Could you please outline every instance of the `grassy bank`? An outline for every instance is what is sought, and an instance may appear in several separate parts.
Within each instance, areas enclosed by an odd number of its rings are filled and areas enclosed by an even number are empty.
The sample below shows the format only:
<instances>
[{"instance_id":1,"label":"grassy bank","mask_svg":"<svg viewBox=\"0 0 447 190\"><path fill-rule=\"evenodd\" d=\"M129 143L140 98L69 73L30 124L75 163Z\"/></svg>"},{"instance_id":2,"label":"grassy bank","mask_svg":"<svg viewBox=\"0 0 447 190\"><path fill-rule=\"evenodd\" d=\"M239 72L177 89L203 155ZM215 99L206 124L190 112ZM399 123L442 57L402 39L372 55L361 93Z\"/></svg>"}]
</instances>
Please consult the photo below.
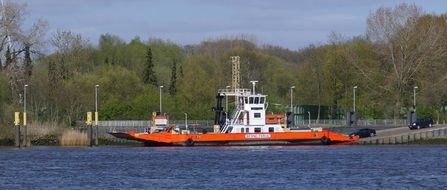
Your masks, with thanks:
<instances>
[{"instance_id":1,"label":"grassy bank","mask_svg":"<svg viewBox=\"0 0 447 190\"><path fill-rule=\"evenodd\" d=\"M28 140L27 144L30 146L88 146L88 141L87 134L84 130L73 128L68 128L58 124L54 123L32 123L27 127L28 133ZM137 142L127 141L115 141L111 139L101 137L98 139L99 145L114 145L137 146L141 146L141 143ZM0 146L15 146L15 137L14 130L10 130L9 133L4 133L0 135Z\"/></svg>"}]
</instances>

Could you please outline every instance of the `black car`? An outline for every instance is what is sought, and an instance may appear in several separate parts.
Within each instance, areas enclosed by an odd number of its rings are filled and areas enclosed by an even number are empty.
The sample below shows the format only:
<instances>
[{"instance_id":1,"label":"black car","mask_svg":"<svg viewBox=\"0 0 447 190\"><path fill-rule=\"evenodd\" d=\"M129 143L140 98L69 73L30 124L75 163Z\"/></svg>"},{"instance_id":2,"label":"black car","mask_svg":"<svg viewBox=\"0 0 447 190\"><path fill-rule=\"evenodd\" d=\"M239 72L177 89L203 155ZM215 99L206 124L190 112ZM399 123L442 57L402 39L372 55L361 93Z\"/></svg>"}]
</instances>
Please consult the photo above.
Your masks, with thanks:
<instances>
[{"instance_id":1,"label":"black car","mask_svg":"<svg viewBox=\"0 0 447 190\"><path fill-rule=\"evenodd\" d=\"M359 129L349 134L350 137L355 136L359 136L361 138L367 137L371 137L376 136L376 130L374 129L366 128L362 128L364 129Z\"/></svg>"},{"instance_id":2,"label":"black car","mask_svg":"<svg viewBox=\"0 0 447 190\"><path fill-rule=\"evenodd\" d=\"M432 127L433 126L433 122L432 118L428 117L424 118L419 118L415 121L410 123L408 126L410 129L410 130L424 128Z\"/></svg>"}]
</instances>

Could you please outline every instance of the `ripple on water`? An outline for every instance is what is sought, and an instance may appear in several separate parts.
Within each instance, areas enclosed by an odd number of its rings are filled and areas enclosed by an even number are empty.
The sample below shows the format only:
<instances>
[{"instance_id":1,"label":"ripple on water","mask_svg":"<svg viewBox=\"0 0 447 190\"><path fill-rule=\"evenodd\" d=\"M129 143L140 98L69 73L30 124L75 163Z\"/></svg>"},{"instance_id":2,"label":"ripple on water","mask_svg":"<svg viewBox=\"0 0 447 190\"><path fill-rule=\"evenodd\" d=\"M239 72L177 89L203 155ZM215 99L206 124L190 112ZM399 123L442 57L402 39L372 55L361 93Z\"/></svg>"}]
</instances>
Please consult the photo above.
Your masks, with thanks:
<instances>
[{"instance_id":1,"label":"ripple on water","mask_svg":"<svg viewBox=\"0 0 447 190\"><path fill-rule=\"evenodd\" d=\"M0 148L0 189L82 189L86 188L107 189L265 189L407 189L441 189L447 186L447 148L443 146L255 146L253 147L162 147L158 148L138 147L110 147L88 148L35 147L27 149Z\"/></svg>"}]
</instances>

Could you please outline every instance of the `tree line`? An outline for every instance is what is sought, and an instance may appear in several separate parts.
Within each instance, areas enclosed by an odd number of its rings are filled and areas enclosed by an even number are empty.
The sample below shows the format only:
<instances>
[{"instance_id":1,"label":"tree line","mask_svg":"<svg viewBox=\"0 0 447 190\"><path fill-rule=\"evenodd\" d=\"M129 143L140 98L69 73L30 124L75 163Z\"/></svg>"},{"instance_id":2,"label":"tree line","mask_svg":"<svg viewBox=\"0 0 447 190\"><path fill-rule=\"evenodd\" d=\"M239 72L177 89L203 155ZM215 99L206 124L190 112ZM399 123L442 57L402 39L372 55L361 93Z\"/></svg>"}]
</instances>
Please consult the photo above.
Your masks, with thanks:
<instances>
[{"instance_id":1,"label":"tree line","mask_svg":"<svg viewBox=\"0 0 447 190\"><path fill-rule=\"evenodd\" d=\"M413 109L413 89L417 86L417 109L419 115L431 116L437 120L447 120L447 34L446 15L427 14L414 5L402 4L395 7L382 7L372 12L367 19L367 30L365 34L348 38L338 33L331 33L325 44L313 44L296 51L276 46L256 44L251 36L240 35L205 41L195 45L180 45L170 41L152 38L144 41L137 37L127 42L118 36L107 33L100 36L98 45L94 45L81 35L69 31L59 30L45 39L49 24L39 19L31 28L23 28L26 6L8 1L0 11L3 16L0 23L0 97L0 122L3 127L11 125L14 111L22 111L24 87L27 83L27 102L29 120L36 122L57 122L72 126L85 119L85 112L94 110L95 84L99 85L99 101L100 119L105 120L132 119L150 119L151 111L159 111L159 90L162 85L163 109L174 119L182 119L185 112L192 119L212 119L216 91L231 84L231 67L230 56L237 55L241 58L241 86L250 87L249 80L259 80L258 90L268 95L268 112L286 112L290 99L290 87L295 85L293 101L299 105L331 106L330 117L336 118L336 112L349 111L352 107L352 91L354 86L358 86L356 97L359 116L366 119L395 119L404 118L407 112ZM49 48L55 51L46 54L43 49Z\"/></svg>"}]
</instances>

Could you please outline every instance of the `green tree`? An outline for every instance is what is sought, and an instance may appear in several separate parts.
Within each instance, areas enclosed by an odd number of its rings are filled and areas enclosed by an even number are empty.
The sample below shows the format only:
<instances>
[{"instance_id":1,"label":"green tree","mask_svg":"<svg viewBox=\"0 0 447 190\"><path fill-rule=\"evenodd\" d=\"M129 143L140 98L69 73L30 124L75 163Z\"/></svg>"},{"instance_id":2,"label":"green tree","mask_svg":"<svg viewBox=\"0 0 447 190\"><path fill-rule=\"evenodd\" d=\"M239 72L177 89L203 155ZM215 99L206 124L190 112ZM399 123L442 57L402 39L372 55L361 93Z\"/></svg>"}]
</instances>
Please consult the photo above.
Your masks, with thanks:
<instances>
[{"instance_id":1,"label":"green tree","mask_svg":"<svg viewBox=\"0 0 447 190\"><path fill-rule=\"evenodd\" d=\"M157 87L158 86L157 79L157 78L154 71L154 64L152 58L152 51L150 47L147 50L146 63L144 71L143 80L145 84L149 84L153 85Z\"/></svg>"},{"instance_id":2,"label":"green tree","mask_svg":"<svg viewBox=\"0 0 447 190\"><path fill-rule=\"evenodd\" d=\"M29 45L25 45L24 51L25 49L24 58L24 66L23 64L24 69L24 73L26 82L28 83L31 77L32 73L33 66L32 63L30 52L30 47Z\"/></svg>"},{"instance_id":3,"label":"green tree","mask_svg":"<svg viewBox=\"0 0 447 190\"><path fill-rule=\"evenodd\" d=\"M176 67L177 69L177 64L175 60L173 62L171 74L171 79L169 87L169 93L172 97L173 96L176 94L176 86L177 76Z\"/></svg>"},{"instance_id":4,"label":"green tree","mask_svg":"<svg viewBox=\"0 0 447 190\"><path fill-rule=\"evenodd\" d=\"M8 46L6 51L5 54L5 66L3 67L8 68L9 66L13 61L11 51L9 46Z\"/></svg>"},{"instance_id":5,"label":"green tree","mask_svg":"<svg viewBox=\"0 0 447 190\"><path fill-rule=\"evenodd\" d=\"M413 5L409 5L404 3L392 8L387 8L383 7L378 9L368 17L367 22L368 23L367 32L368 37L375 43L374 49L381 57L381 64L384 66L381 73L388 76L386 83L380 85L385 89L386 93L393 97L394 113L394 118L399 118L403 115L402 108L409 108L411 104L410 95L414 86L417 86L420 81L417 76L424 72L421 71L431 64L440 63L444 60L447 50L445 46L445 19L438 23L436 18L431 17L423 17L421 9Z\"/></svg>"}]
</instances>

